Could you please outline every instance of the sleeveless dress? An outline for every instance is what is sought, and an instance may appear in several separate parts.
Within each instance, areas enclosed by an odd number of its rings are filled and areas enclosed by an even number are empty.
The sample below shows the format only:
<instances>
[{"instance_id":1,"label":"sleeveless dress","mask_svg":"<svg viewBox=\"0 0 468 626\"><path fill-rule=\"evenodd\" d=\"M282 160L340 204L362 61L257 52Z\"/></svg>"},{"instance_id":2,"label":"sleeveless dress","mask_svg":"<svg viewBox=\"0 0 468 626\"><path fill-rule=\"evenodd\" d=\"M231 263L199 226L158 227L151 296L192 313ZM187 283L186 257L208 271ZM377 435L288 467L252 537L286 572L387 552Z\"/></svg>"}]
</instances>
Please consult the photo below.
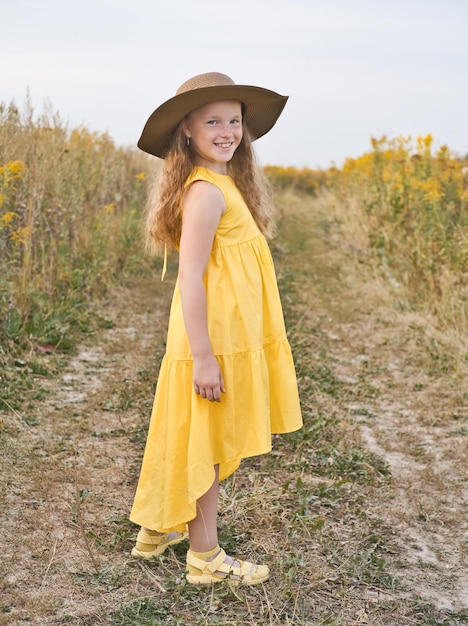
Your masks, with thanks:
<instances>
[{"instance_id":1,"label":"sleeveless dress","mask_svg":"<svg viewBox=\"0 0 468 626\"><path fill-rule=\"evenodd\" d=\"M226 390L219 403L200 398L194 391L192 377L193 361L183 319L179 286L176 282L170 313L166 351L161 365L141 472L130 519L139 525L162 532L184 531L186 523L196 517L196 500L208 491L214 480L214 464L220 464L220 481L238 469L241 459L271 451L271 433L285 433L300 429L302 422L294 365L286 333L272 257L265 238L258 228L243 198L231 177L196 166L187 180L186 186L198 180L208 181L220 189L225 198L226 209L219 222L204 278L207 300L208 330L214 353L222 371Z\"/></svg>"}]
</instances>

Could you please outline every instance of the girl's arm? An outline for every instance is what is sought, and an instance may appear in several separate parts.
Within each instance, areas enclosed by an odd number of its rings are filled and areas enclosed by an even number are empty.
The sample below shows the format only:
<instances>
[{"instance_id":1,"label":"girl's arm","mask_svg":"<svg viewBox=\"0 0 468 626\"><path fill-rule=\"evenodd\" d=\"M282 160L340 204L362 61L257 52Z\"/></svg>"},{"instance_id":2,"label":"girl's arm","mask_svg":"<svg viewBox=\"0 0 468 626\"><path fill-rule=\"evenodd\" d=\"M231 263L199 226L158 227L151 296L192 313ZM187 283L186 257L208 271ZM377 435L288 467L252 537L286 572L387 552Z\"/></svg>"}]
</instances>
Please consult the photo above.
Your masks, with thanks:
<instances>
[{"instance_id":1,"label":"girl's arm","mask_svg":"<svg viewBox=\"0 0 468 626\"><path fill-rule=\"evenodd\" d=\"M221 392L225 391L222 374L213 352L208 332L206 294L203 279L212 248L214 236L220 219L225 209L225 203L223 195L217 187L205 181L197 181L190 186L184 198L182 226L179 255L179 285L185 325L194 361L193 381L195 392L210 401L221 401Z\"/></svg>"}]
</instances>

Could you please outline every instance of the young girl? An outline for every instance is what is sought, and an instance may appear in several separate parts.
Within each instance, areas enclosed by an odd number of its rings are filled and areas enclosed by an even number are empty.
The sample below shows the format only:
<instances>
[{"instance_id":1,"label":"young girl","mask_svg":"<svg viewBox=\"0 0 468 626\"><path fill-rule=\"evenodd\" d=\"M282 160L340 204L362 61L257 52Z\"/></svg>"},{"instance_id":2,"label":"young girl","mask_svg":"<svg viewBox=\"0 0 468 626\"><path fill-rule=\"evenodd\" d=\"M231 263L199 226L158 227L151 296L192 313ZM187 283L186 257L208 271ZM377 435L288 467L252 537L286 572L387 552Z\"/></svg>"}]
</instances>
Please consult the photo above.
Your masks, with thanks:
<instances>
[{"instance_id":1,"label":"young girl","mask_svg":"<svg viewBox=\"0 0 468 626\"><path fill-rule=\"evenodd\" d=\"M290 432L300 428L302 423L294 366L287 338L271 255L264 236L271 232L271 220L256 170L251 142L272 129L288 98L260 87L237 85L228 76L216 73L198 75L184 83L173 97L156 109L148 120L138 144L141 149L165 160L162 176L158 184L156 202L149 202L147 229L149 242L179 249L179 272L171 306L166 352L161 367L141 473L130 519L141 526L132 555L145 559L161 554L168 546L186 539L188 525L187 582L194 584L210 584L228 577L232 582L258 584L269 578L269 567L230 557L218 546L217 525L218 483L234 472L242 459L271 451L271 434Z\"/></svg>"}]
</instances>

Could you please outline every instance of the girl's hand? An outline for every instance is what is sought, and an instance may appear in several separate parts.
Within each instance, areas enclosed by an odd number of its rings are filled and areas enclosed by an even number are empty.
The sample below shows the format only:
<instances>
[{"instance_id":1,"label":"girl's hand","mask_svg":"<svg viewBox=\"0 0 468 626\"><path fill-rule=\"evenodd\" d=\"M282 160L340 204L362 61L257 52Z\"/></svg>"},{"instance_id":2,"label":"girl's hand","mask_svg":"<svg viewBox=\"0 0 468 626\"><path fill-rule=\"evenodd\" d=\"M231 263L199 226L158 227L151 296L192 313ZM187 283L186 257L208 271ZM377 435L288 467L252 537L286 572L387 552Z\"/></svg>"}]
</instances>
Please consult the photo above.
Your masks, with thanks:
<instances>
[{"instance_id":1,"label":"girl's hand","mask_svg":"<svg viewBox=\"0 0 468 626\"><path fill-rule=\"evenodd\" d=\"M213 354L207 357L198 357L194 358L193 377L194 390L201 398L205 398L210 401L221 402L221 393L225 392L224 382L219 365Z\"/></svg>"}]
</instances>

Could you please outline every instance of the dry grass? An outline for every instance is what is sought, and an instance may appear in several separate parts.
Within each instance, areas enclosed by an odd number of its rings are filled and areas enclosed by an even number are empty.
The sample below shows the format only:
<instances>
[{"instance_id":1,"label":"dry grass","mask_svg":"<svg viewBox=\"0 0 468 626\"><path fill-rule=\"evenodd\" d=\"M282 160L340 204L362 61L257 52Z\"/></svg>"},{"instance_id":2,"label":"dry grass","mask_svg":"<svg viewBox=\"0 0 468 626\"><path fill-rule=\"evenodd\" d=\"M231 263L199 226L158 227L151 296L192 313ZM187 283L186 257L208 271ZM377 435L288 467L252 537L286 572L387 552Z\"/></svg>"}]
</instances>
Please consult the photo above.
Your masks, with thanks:
<instances>
[{"instance_id":1,"label":"dry grass","mask_svg":"<svg viewBox=\"0 0 468 626\"><path fill-rule=\"evenodd\" d=\"M179 546L154 562L141 564L128 556L137 530L126 521L138 473L157 370L162 353L172 277L160 286L157 276L115 291L98 312L114 325L88 338L56 379L34 376L33 387L43 391L18 413L4 412L1 432L3 529L0 625L58 624L124 626L176 624L238 626L461 625L467 621L465 516L466 438L466 390L460 385L465 371L457 347L428 320L405 309L403 295L383 276L375 274L355 240L346 238L336 227L327 198L315 200L284 194L281 198L282 235L274 247L290 339L295 353L305 422L303 431L275 439L273 454L245 461L234 477L223 485L220 510L221 542L231 552L268 561L272 569L272 580L259 588L194 589L184 583L184 546Z\"/></svg>"},{"instance_id":2,"label":"dry grass","mask_svg":"<svg viewBox=\"0 0 468 626\"><path fill-rule=\"evenodd\" d=\"M126 274L142 268L141 211L146 193L145 178L150 168L149 160L140 151L117 147L107 134L92 132L83 127L71 129L54 113L47 108L40 116L28 105L21 113L14 105L0 104L0 341L3 348L0 354L2 369L10 365L4 354L24 358L24 354L51 348L67 351L73 348L73 328L86 329L92 322L87 314L87 302L103 295L110 283ZM6 394L7 403L16 403Z\"/></svg>"}]
</instances>

